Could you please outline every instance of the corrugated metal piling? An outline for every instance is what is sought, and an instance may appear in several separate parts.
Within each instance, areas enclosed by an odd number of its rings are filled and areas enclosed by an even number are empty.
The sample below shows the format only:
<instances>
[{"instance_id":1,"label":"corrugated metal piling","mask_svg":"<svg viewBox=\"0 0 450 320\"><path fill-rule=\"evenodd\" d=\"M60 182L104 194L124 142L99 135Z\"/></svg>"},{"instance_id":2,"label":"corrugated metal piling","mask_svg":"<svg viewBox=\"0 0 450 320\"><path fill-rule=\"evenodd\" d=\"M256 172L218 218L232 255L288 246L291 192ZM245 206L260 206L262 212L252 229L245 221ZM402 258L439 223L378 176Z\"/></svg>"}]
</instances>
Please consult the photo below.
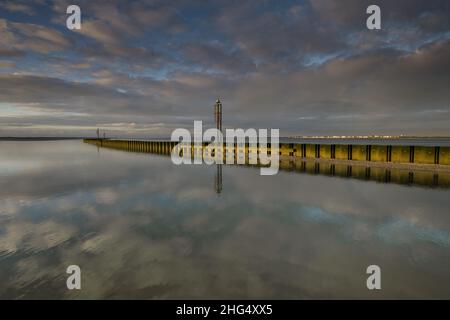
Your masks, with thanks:
<instances>
[{"instance_id":1,"label":"corrugated metal piling","mask_svg":"<svg viewBox=\"0 0 450 320\"><path fill-rule=\"evenodd\" d=\"M284 156L308 159L344 160L351 161L405 164L434 165L450 165L450 147L432 146L414 146L347 144L311 144L289 143L279 143L279 155ZM121 149L138 152L148 152L164 154L170 154L172 149L178 144L176 142L168 141L155 141L108 139L85 139L84 142L110 148ZM258 153L264 151L260 146L253 147L248 144L238 145L236 143L230 148L224 146L224 152L253 153ZM186 153L189 147L192 153L199 152L206 148L208 152L214 150L205 143L197 146L192 143L183 145L183 149ZM270 143L267 149L270 150Z\"/></svg>"}]
</instances>

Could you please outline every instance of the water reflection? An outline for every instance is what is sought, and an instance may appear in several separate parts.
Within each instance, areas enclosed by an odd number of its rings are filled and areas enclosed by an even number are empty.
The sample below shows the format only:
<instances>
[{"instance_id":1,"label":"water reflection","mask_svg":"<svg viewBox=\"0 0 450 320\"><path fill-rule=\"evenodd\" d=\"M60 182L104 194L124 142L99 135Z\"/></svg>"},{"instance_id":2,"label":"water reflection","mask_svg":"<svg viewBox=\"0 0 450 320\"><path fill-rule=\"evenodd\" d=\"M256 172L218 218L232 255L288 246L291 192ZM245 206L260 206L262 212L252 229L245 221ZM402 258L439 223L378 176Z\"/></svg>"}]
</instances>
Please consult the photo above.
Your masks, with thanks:
<instances>
[{"instance_id":1,"label":"water reflection","mask_svg":"<svg viewBox=\"0 0 450 320\"><path fill-rule=\"evenodd\" d=\"M76 141L64 142L28 142L0 143L0 292L0 298L310 298L450 298L450 220L448 214L450 203L449 191L444 188L411 188L405 185L377 183L322 174L301 174L285 170L274 176L260 176L258 170L245 166L174 166L168 158L150 154L140 154L100 148L99 152L92 146ZM82 290L77 292L65 290L66 266L77 263L82 269ZM370 264L381 265L383 275L381 292L367 291L365 268ZM12 165L24 160L34 165ZM222 179L226 184L226 188L216 188ZM216 179L215 188L211 187L214 175Z\"/></svg>"},{"instance_id":2,"label":"water reflection","mask_svg":"<svg viewBox=\"0 0 450 320\"><path fill-rule=\"evenodd\" d=\"M217 194L220 194L222 191L222 165L220 164L216 164L216 168L215 185L215 189Z\"/></svg>"},{"instance_id":3,"label":"water reflection","mask_svg":"<svg viewBox=\"0 0 450 320\"><path fill-rule=\"evenodd\" d=\"M386 183L392 183L412 186L416 186L447 189L450 188L450 171L444 171L429 169L398 168L386 166L382 164L371 164L366 166L360 165L352 165L345 163L335 163L328 161L281 160L281 166L282 170L293 171L310 174L319 175L333 176Z\"/></svg>"}]
</instances>

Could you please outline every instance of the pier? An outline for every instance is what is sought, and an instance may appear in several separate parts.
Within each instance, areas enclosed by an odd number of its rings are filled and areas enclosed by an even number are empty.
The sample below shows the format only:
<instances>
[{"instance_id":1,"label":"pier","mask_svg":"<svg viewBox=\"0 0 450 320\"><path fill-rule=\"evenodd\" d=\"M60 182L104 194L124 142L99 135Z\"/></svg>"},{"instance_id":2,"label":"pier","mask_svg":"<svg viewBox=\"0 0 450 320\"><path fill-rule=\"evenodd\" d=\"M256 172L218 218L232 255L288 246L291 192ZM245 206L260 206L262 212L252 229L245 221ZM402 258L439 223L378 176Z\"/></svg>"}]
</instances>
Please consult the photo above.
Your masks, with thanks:
<instances>
[{"instance_id":1,"label":"pier","mask_svg":"<svg viewBox=\"0 0 450 320\"><path fill-rule=\"evenodd\" d=\"M311 144L289 143L279 143L279 156L293 157L305 159L316 159L357 162L370 162L390 164L429 166L446 168L450 169L450 147L430 146L410 146L388 145L374 145L352 144L348 145L334 144ZM165 140L156 141L107 139L84 139L84 142L104 147L140 152L161 153L171 154L172 149L179 143ZM246 154L256 154L262 152L271 151L270 142L265 149L258 146L252 148L248 143L240 145L235 143L230 149L226 144L224 147L224 152L242 152ZM200 146L193 144L189 145L184 145L182 149L191 148L191 153L194 154L199 152L206 148L207 151L213 152L213 148L204 143Z\"/></svg>"},{"instance_id":2,"label":"pier","mask_svg":"<svg viewBox=\"0 0 450 320\"><path fill-rule=\"evenodd\" d=\"M390 183L435 187L450 188L450 147L432 146L367 145L359 144L348 145L332 144L318 144L280 143L279 147L280 161L280 170L301 172L305 173L344 177ZM170 155L172 150L178 143L165 140L154 140L150 141L138 140L103 139L84 139L85 143L91 144L102 147L134 152ZM226 154L231 153L237 156L243 156L247 160L251 154L255 155L259 152L270 152L270 145L265 149L257 147L251 147L248 143L240 145L236 144L230 148L223 146ZM191 154L205 152L206 156L214 157L214 148L203 142L201 146L193 145L183 145L183 149L191 148Z\"/></svg>"}]
</instances>

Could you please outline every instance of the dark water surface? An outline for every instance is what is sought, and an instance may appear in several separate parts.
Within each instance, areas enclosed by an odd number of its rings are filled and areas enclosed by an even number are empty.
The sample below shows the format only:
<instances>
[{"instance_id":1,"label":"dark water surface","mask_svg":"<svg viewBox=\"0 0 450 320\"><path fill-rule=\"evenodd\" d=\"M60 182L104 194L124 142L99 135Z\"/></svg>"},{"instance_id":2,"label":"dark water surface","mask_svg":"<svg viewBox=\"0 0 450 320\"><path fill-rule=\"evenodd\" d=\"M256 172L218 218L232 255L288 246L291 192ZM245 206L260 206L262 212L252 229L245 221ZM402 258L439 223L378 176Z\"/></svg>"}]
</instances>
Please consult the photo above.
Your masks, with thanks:
<instances>
[{"instance_id":1,"label":"dark water surface","mask_svg":"<svg viewBox=\"0 0 450 320\"><path fill-rule=\"evenodd\" d=\"M450 190L416 187L326 176L281 172L275 176L260 176L258 168L227 166L222 167L222 192L217 194L217 167L204 165L174 166L168 157L103 149L77 141L46 141L42 142L0 142L0 299L33 298L291 298L450 298ZM370 292L366 287L366 267L372 264L380 265L382 273L382 290ZM66 267L73 264L80 265L82 273L82 290L70 292L66 287Z\"/></svg>"}]
</instances>

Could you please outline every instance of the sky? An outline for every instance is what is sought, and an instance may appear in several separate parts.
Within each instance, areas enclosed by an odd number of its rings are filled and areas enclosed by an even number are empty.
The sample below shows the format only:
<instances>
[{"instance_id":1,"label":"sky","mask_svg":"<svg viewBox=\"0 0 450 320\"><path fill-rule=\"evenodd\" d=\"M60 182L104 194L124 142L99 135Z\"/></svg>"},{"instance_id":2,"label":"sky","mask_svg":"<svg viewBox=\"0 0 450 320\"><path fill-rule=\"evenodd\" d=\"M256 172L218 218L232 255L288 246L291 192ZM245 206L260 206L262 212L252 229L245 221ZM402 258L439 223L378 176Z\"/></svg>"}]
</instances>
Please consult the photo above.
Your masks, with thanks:
<instances>
[{"instance_id":1,"label":"sky","mask_svg":"<svg viewBox=\"0 0 450 320\"><path fill-rule=\"evenodd\" d=\"M279 128L281 136L302 135L450 135L450 0L299 0L295 1L241 0L196 1L192 0L141 0L131 1L109 0L0 0L0 136L94 136L98 127L110 137L168 137L175 128L193 129L193 120L203 120L205 128L213 126L213 105L218 96L223 101L223 124L225 128ZM76 3L81 9L81 30L70 30L66 27L67 7ZM370 30L366 28L367 8L372 3L381 8L381 30Z\"/></svg>"}]
</instances>

